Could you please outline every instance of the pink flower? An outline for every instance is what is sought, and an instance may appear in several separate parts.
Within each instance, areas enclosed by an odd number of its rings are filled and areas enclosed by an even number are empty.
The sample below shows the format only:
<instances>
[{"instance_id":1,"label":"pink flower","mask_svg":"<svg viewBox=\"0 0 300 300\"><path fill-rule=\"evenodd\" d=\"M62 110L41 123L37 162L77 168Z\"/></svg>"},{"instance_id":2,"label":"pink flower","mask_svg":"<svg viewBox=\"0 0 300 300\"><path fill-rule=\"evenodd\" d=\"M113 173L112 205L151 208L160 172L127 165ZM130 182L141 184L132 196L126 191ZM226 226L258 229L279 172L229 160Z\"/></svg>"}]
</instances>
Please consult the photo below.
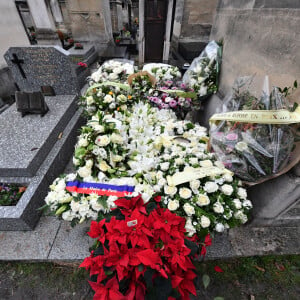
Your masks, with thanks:
<instances>
[{"instance_id":1,"label":"pink flower","mask_svg":"<svg viewBox=\"0 0 300 300\"><path fill-rule=\"evenodd\" d=\"M169 103L169 106L173 108L175 108L177 106L177 102L176 101L172 99Z\"/></svg>"},{"instance_id":2,"label":"pink flower","mask_svg":"<svg viewBox=\"0 0 300 300\"><path fill-rule=\"evenodd\" d=\"M234 141L238 139L238 135L235 133L230 133L226 135L226 139L232 141Z\"/></svg>"}]
</instances>

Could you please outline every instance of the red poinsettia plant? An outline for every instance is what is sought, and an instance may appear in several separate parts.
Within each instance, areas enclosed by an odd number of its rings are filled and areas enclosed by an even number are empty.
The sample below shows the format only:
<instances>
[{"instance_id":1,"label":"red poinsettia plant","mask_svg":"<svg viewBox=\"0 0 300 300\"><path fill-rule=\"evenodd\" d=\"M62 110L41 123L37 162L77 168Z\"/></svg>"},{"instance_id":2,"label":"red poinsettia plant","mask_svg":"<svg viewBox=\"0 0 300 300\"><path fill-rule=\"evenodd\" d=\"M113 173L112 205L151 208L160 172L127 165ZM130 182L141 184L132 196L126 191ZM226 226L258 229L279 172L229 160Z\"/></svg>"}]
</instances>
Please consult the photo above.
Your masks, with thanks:
<instances>
[{"instance_id":1,"label":"red poinsettia plant","mask_svg":"<svg viewBox=\"0 0 300 300\"><path fill-rule=\"evenodd\" d=\"M160 299L189 299L190 294L196 295L194 280L196 277L195 268L192 262L193 258L199 253L199 244L195 242L196 238L187 238L185 234L185 219L160 206L161 197L156 197L154 202L144 204L142 197L124 198L114 201L117 207L109 218L101 220L100 222L92 221L88 235L96 240L91 255L84 260L81 266L89 270L91 279L90 284L95 292L94 300L111 300ZM208 239L204 244L209 245Z\"/></svg>"}]
</instances>

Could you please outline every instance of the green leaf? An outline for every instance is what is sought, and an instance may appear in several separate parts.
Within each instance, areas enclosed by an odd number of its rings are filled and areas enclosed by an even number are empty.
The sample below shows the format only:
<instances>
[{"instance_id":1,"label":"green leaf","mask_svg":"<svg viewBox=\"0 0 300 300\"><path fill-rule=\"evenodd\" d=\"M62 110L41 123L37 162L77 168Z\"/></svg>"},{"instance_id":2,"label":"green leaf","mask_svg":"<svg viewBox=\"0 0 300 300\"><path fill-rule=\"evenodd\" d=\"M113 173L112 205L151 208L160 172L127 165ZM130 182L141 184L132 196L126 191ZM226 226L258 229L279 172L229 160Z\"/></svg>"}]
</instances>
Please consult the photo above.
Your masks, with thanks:
<instances>
[{"instance_id":1,"label":"green leaf","mask_svg":"<svg viewBox=\"0 0 300 300\"><path fill-rule=\"evenodd\" d=\"M86 153L86 149L82 147L80 147L76 149L75 152L75 157L83 157Z\"/></svg>"},{"instance_id":2,"label":"green leaf","mask_svg":"<svg viewBox=\"0 0 300 300\"><path fill-rule=\"evenodd\" d=\"M214 300L224 300L224 298L222 297L217 296L219 297L215 297Z\"/></svg>"},{"instance_id":3,"label":"green leaf","mask_svg":"<svg viewBox=\"0 0 300 300\"><path fill-rule=\"evenodd\" d=\"M210 282L210 277L206 274L204 274L202 278L202 280L205 290L207 288Z\"/></svg>"}]
</instances>

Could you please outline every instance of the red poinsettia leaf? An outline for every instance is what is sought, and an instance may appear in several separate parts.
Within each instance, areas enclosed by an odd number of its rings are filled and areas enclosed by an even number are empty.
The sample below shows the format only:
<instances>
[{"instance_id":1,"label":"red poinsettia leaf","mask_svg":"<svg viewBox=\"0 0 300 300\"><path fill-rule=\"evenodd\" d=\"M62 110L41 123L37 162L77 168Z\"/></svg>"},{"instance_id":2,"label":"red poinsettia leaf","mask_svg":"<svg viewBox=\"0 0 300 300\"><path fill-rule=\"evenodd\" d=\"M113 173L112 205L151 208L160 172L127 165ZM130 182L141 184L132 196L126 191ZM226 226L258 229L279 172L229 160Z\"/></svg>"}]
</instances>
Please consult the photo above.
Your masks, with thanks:
<instances>
[{"instance_id":1,"label":"red poinsettia leaf","mask_svg":"<svg viewBox=\"0 0 300 300\"><path fill-rule=\"evenodd\" d=\"M158 196L154 197L154 200L157 202L161 202L161 198L163 198L161 196Z\"/></svg>"},{"instance_id":2,"label":"red poinsettia leaf","mask_svg":"<svg viewBox=\"0 0 300 300\"><path fill-rule=\"evenodd\" d=\"M151 249L148 249L141 251L136 254L141 263L147 266L154 266L159 263L161 262L159 255Z\"/></svg>"},{"instance_id":3,"label":"red poinsettia leaf","mask_svg":"<svg viewBox=\"0 0 300 300\"><path fill-rule=\"evenodd\" d=\"M207 252L206 247L204 246L202 246L200 254L201 256L205 256Z\"/></svg>"},{"instance_id":4,"label":"red poinsettia leaf","mask_svg":"<svg viewBox=\"0 0 300 300\"><path fill-rule=\"evenodd\" d=\"M214 269L215 271L220 273L224 272L219 266L215 266Z\"/></svg>"},{"instance_id":5,"label":"red poinsettia leaf","mask_svg":"<svg viewBox=\"0 0 300 300\"><path fill-rule=\"evenodd\" d=\"M173 288L177 288L183 280L183 278L175 275L173 276L171 276L172 289Z\"/></svg>"},{"instance_id":6,"label":"red poinsettia leaf","mask_svg":"<svg viewBox=\"0 0 300 300\"><path fill-rule=\"evenodd\" d=\"M188 291L192 294L196 296L197 295L195 286L193 281L188 280L184 280L180 285L181 289L184 289Z\"/></svg>"},{"instance_id":7,"label":"red poinsettia leaf","mask_svg":"<svg viewBox=\"0 0 300 300\"><path fill-rule=\"evenodd\" d=\"M212 239L210 235L211 234L207 234L205 238L204 244L206 245L204 246L210 246L212 243Z\"/></svg>"}]
</instances>

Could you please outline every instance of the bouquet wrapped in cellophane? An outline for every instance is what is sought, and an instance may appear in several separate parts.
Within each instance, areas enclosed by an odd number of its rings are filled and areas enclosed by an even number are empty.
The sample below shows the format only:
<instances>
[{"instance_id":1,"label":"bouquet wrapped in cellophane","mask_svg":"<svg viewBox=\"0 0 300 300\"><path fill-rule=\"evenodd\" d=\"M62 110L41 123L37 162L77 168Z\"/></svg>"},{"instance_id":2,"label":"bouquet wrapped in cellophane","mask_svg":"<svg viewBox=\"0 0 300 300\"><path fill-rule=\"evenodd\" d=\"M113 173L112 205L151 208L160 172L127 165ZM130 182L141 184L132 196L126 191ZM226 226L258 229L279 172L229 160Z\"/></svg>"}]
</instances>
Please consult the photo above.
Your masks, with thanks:
<instances>
[{"instance_id":1,"label":"bouquet wrapped in cellophane","mask_svg":"<svg viewBox=\"0 0 300 300\"><path fill-rule=\"evenodd\" d=\"M296 158L291 156L292 152L295 148L293 127L289 125L300 121L299 108L295 110L295 106L291 106L287 100L284 93L280 88L274 87L270 89L268 78L266 75L262 89L254 88L254 77L243 77L236 80L232 93L225 100L223 107L223 112L212 116L210 120L211 124L210 132L211 140L211 145L219 160L223 162L225 166L246 182L258 183L270 178L275 177L287 171L298 161L299 154Z\"/></svg>"}]
</instances>

